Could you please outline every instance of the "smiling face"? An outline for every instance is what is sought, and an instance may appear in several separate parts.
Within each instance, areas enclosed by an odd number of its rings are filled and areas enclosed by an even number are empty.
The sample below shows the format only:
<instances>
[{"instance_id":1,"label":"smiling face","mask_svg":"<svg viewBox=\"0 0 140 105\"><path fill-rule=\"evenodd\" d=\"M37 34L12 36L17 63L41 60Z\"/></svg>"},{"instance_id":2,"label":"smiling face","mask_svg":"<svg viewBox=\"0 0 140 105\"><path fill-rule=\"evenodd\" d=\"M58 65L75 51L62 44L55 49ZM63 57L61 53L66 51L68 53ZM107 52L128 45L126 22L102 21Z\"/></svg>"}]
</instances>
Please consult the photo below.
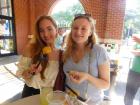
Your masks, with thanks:
<instances>
[{"instance_id":1,"label":"smiling face","mask_svg":"<svg viewBox=\"0 0 140 105\"><path fill-rule=\"evenodd\" d=\"M51 21L47 19L42 19L44 20L40 21L39 26L39 31L40 37L45 44L54 44L54 40L55 40L57 34L57 30Z\"/></svg>"},{"instance_id":2,"label":"smiling face","mask_svg":"<svg viewBox=\"0 0 140 105\"><path fill-rule=\"evenodd\" d=\"M91 34L91 26L88 20L84 18L81 18L77 19L73 22L72 27L72 32L71 30L72 34L72 38L76 44L85 44L87 42L88 38Z\"/></svg>"}]
</instances>

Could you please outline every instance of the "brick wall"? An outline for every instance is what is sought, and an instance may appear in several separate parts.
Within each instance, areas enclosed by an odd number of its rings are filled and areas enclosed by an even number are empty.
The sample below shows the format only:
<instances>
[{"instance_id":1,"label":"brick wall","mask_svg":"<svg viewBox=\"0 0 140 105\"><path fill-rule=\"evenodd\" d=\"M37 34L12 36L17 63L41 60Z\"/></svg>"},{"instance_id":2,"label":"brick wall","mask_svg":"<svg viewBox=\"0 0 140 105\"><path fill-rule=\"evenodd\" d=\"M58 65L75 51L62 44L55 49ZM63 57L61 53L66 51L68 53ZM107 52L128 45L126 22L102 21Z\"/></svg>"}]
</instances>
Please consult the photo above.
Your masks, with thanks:
<instances>
[{"instance_id":1,"label":"brick wall","mask_svg":"<svg viewBox=\"0 0 140 105\"><path fill-rule=\"evenodd\" d=\"M99 38L105 40L112 38L110 39L120 40L122 35L123 25L124 16L125 8L125 0L79 0L83 6L85 10L86 13L90 13L92 16L96 21L96 27ZM21 54L23 48L27 42L28 38L28 34L29 35L34 33L34 25L36 18L37 18L41 15L46 14L50 14L53 8L59 1L60 0L14 0L15 15L16 21L15 19L16 25L17 41L17 45L18 53ZM22 38L22 42L21 40Z\"/></svg>"},{"instance_id":2,"label":"brick wall","mask_svg":"<svg viewBox=\"0 0 140 105\"><path fill-rule=\"evenodd\" d=\"M125 0L109 0L108 5L107 17L106 26L105 36L106 38L115 39L121 39L122 35L123 28L123 24L125 11Z\"/></svg>"},{"instance_id":3,"label":"brick wall","mask_svg":"<svg viewBox=\"0 0 140 105\"><path fill-rule=\"evenodd\" d=\"M30 15L29 10L29 0L14 0L14 5L15 21L16 35L17 47L17 51L20 55L23 51L24 49L25 44L26 45L28 37L27 39L27 36L29 33L30 28L29 23L30 22L29 17L29 13Z\"/></svg>"}]
</instances>

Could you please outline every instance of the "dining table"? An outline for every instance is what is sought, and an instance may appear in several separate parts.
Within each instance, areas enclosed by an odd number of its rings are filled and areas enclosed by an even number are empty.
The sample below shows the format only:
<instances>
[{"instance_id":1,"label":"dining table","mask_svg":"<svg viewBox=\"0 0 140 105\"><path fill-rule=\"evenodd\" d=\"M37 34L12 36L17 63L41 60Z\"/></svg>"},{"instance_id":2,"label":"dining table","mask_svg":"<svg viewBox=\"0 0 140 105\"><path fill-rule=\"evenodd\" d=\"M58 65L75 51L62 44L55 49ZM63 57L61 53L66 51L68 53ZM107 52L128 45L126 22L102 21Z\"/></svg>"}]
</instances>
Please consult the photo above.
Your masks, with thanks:
<instances>
[{"instance_id":1,"label":"dining table","mask_svg":"<svg viewBox=\"0 0 140 105\"><path fill-rule=\"evenodd\" d=\"M0 105L40 105L40 99L39 95L32 95L34 96L25 97L27 98L22 98L10 103L2 104Z\"/></svg>"},{"instance_id":2,"label":"dining table","mask_svg":"<svg viewBox=\"0 0 140 105\"><path fill-rule=\"evenodd\" d=\"M32 96L31 96L24 98L19 99L13 102L4 104L0 104L1 105L41 105L40 100L40 95L34 95ZM76 105L96 105L92 102L88 101L89 102L78 104ZM74 105L76 104L72 104L70 105Z\"/></svg>"},{"instance_id":3,"label":"dining table","mask_svg":"<svg viewBox=\"0 0 140 105\"><path fill-rule=\"evenodd\" d=\"M40 99L40 95L32 95L34 96L25 97L27 98L22 98L13 102L4 104L0 104L3 105L41 105ZM86 105L88 104L83 104Z\"/></svg>"}]
</instances>

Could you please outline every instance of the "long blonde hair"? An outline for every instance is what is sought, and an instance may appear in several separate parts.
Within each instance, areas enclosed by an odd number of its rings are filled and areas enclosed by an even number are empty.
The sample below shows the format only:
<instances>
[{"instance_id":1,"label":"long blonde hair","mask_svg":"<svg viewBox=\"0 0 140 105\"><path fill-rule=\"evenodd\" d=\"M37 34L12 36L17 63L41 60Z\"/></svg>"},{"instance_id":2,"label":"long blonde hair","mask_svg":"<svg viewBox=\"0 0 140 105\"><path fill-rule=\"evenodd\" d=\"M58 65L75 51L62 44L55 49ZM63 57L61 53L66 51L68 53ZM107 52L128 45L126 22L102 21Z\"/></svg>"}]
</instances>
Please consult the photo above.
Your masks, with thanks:
<instances>
[{"instance_id":1,"label":"long blonde hair","mask_svg":"<svg viewBox=\"0 0 140 105\"><path fill-rule=\"evenodd\" d=\"M44 78L44 74L43 76L46 67L47 67L49 59L48 60L48 55L45 56L45 59L41 60L41 56L43 56L42 53L42 48L46 46L47 46L43 41L40 36L39 29L39 25L42 20L47 19L45 20L50 20L51 21L53 25L56 29L57 31L57 24L56 23L51 16L42 15L44 16L40 16L38 20L36 21L35 28L35 42L31 44L30 51L30 52L32 56L32 63L35 64L41 61L42 69L41 74L42 80Z\"/></svg>"},{"instance_id":2,"label":"long blonde hair","mask_svg":"<svg viewBox=\"0 0 140 105\"><path fill-rule=\"evenodd\" d=\"M97 41L97 36L95 28L95 20L90 16L86 14L81 14L77 16L76 16L73 21L71 27L71 31L68 37L66 49L64 53L63 59L64 61L65 62L70 56L71 58L73 53L76 49L76 44L72 38L72 30L73 24L75 21L75 20L83 18L88 20L90 24L91 28L91 34L88 38L87 43L85 45L86 51L90 51L93 47L93 46Z\"/></svg>"}]
</instances>

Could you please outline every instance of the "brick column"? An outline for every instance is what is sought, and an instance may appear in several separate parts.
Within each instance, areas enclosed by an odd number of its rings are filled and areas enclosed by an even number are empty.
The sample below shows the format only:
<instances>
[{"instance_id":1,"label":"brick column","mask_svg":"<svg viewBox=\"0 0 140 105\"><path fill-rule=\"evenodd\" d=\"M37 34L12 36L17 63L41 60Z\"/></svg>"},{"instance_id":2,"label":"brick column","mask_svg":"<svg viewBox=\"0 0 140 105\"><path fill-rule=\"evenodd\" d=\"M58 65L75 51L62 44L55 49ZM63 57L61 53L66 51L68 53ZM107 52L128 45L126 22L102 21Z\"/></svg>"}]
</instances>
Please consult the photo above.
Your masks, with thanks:
<instances>
[{"instance_id":1,"label":"brick column","mask_svg":"<svg viewBox=\"0 0 140 105\"><path fill-rule=\"evenodd\" d=\"M105 38L114 39L119 39L119 41L122 37L123 27L124 22L125 10L125 0L108 0L108 9L107 16L106 27Z\"/></svg>"}]
</instances>

